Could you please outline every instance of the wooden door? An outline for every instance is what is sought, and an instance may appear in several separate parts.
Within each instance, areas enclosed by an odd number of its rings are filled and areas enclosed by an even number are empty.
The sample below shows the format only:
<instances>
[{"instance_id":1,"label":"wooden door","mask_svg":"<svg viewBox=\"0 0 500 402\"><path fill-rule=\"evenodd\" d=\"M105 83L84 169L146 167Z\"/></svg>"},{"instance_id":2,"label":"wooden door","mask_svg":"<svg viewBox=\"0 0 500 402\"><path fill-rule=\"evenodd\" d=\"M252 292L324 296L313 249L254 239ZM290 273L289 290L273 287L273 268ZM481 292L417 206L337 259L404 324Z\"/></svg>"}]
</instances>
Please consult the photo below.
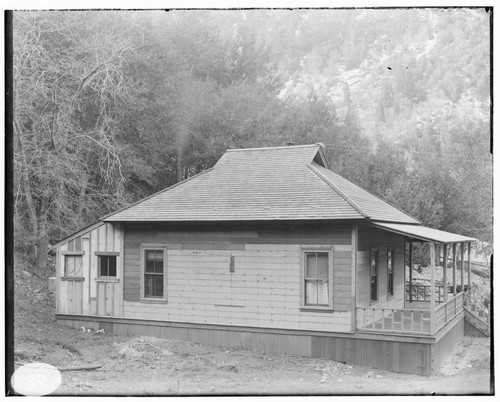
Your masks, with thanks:
<instances>
[{"instance_id":1,"label":"wooden door","mask_svg":"<svg viewBox=\"0 0 500 402\"><path fill-rule=\"evenodd\" d=\"M96 283L97 289L96 296L96 301L97 315L112 316L120 316L119 308L119 304L116 299L119 295L119 281L103 280L97 280Z\"/></svg>"}]
</instances>

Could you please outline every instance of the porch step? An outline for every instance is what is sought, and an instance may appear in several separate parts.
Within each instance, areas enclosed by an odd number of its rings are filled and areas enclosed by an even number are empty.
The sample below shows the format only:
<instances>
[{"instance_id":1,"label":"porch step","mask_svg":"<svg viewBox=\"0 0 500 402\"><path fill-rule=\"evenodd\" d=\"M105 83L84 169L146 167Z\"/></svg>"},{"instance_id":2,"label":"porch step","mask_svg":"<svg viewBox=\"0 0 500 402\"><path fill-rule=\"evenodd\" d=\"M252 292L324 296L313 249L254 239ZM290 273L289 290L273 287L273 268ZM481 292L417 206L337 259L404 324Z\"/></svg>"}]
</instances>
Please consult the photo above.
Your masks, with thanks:
<instances>
[{"instance_id":1,"label":"porch step","mask_svg":"<svg viewBox=\"0 0 500 402\"><path fill-rule=\"evenodd\" d=\"M485 320L481 318L476 315L467 307L465 307L465 320L474 327L481 333L485 336L489 337L490 336L490 332L489 323Z\"/></svg>"}]
</instances>

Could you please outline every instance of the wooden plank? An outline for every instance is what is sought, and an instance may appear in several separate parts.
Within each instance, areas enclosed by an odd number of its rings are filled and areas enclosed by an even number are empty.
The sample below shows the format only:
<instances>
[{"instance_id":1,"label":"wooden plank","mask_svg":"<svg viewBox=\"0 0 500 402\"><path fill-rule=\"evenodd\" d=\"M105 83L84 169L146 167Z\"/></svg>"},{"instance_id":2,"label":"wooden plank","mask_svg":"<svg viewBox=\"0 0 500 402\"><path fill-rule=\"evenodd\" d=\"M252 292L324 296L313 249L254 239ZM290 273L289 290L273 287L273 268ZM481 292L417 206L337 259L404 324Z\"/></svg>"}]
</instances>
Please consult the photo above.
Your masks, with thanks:
<instances>
[{"instance_id":1,"label":"wooden plank","mask_svg":"<svg viewBox=\"0 0 500 402\"><path fill-rule=\"evenodd\" d=\"M123 239L124 235L123 231L123 227L120 223L116 223L115 237L114 242L114 249L119 251L120 253L117 257L117 278L120 279L119 285L115 286L115 304L116 308L113 315L119 316L123 316L124 286L124 243Z\"/></svg>"},{"instance_id":2,"label":"wooden plank","mask_svg":"<svg viewBox=\"0 0 500 402\"><path fill-rule=\"evenodd\" d=\"M97 239L98 243L97 247L94 251L108 251L106 248L107 243L106 234L106 225L102 225L96 229L97 235Z\"/></svg>"},{"instance_id":3,"label":"wooden plank","mask_svg":"<svg viewBox=\"0 0 500 402\"><path fill-rule=\"evenodd\" d=\"M104 286L105 290L104 289L105 305L105 315L114 315L114 283L104 282Z\"/></svg>"},{"instance_id":4,"label":"wooden plank","mask_svg":"<svg viewBox=\"0 0 500 402\"><path fill-rule=\"evenodd\" d=\"M115 249L115 243L114 224L112 223L106 223L106 251L120 251Z\"/></svg>"},{"instance_id":5,"label":"wooden plank","mask_svg":"<svg viewBox=\"0 0 500 402\"><path fill-rule=\"evenodd\" d=\"M90 298L97 298L97 285L94 280L98 275L97 270L98 261L97 257L94 253L99 247L99 232L98 228L93 229L89 234L90 249L89 247L90 274L89 278L90 284Z\"/></svg>"},{"instance_id":6,"label":"wooden plank","mask_svg":"<svg viewBox=\"0 0 500 402\"><path fill-rule=\"evenodd\" d=\"M82 240L81 249L85 252L82 257L82 270L84 278L85 278L81 285L82 287L82 296L81 294L82 302L82 314L90 314L90 280L91 276L90 269L90 240L88 236L84 236Z\"/></svg>"},{"instance_id":7,"label":"wooden plank","mask_svg":"<svg viewBox=\"0 0 500 402\"><path fill-rule=\"evenodd\" d=\"M75 249L75 244L74 240L70 240L67 244L67 250L70 251L74 251Z\"/></svg>"},{"instance_id":8,"label":"wooden plank","mask_svg":"<svg viewBox=\"0 0 500 402\"><path fill-rule=\"evenodd\" d=\"M74 239L75 250L82 250L82 238L83 237L79 236Z\"/></svg>"},{"instance_id":9,"label":"wooden plank","mask_svg":"<svg viewBox=\"0 0 500 402\"><path fill-rule=\"evenodd\" d=\"M67 282L67 295L66 293L67 299L67 304L66 302L67 308L67 312L70 314L74 314L76 311L74 297L75 299L75 281L70 280L65 282Z\"/></svg>"},{"instance_id":10,"label":"wooden plank","mask_svg":"<svg viewBox=\"0 0 500 402\"><path fill-rule=\"evenodd\" d=\"M106 289L105 285L107 285L103 282L98 282L96 283L97 289L97 314L100 315L105 315L106 307L105 309L106 304L105 293Z\"/></svg>"},{"instance_id":11,"label":"wooden plank","mask_svg":"<svg viewBox=\"0 0 500 402\"><path fill-rule=\"evenodd\" d=\"M75 313L78 314L82 314L83 312L83 285L85 281L81 282L74 282L74 288L75 292L74 295Z\"/></svg>"}]
</instances>

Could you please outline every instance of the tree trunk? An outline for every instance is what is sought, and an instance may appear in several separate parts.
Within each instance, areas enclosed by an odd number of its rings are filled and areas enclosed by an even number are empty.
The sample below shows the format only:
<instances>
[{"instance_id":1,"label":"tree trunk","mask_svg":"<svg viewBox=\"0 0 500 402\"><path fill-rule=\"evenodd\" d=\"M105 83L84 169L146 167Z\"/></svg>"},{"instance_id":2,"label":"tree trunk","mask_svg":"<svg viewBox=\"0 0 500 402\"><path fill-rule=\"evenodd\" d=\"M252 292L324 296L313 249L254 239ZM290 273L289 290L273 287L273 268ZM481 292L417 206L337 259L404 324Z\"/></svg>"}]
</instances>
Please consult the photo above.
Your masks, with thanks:
<instances>
[{"instance_id":1,"label":"tree trunk","mask_svg":"<svg viewBox=\"0 0 500 402\"><path fill-rule=\"evenodd\" d=\"M47 263L47 258L49 246L48 236L46 228L46 216L48 209L48 198L45 196L42 197L40 212L39 217L40 217L38 225L39 230L38 234L36 262L37 268L40 269L45 267Z\"/></svg>"},{"instance_id":2,"label":"tree trunk","mask_svg":"<svg viewBox=\"0 0 500 402\"><path fill-rule=\"evenodd\" d=\"M21 131L19 123L16 118L14 125L14 129L18 143L18 147L21 158L21 181L28 212L28 219L31 232L35 236L38 232L38 220L32 194L30 182L27 167L28 166L21 135ZM31 238L28 247L29 258L34 259L37 255L37 239Z\"/></svg>"}]
</instances>

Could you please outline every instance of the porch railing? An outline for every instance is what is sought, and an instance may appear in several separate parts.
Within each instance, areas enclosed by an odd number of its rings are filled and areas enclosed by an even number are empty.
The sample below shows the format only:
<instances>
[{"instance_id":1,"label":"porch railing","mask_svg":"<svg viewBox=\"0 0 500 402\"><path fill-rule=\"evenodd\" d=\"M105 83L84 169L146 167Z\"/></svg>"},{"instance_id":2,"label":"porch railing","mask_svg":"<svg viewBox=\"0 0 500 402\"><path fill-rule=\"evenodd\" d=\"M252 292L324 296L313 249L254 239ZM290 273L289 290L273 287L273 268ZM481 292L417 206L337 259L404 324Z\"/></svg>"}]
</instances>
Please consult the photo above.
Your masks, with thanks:
<instances>
[{"instance_id":1,"label":"porch railing","mask_svg":"<svg viewBox=\"0 0 500 402\"><path fill-rule=\"evenodd\" d=\"M430 309L399 309L376 307L360 307L356 309L356 325L358 330L377 332L433 335L449 323L449 322L463 311L464 301L464 294L460 293L452 297L445 303L440 304L435 310L434 319Z\"/></svg>"},{"instance_id":2,"label":"porch railing","mask_svg":"<svg viewBox=\"0 0 500 402\"><path fill-rule=\"evenodd\" d=\"M453 297L445 303L437 307L435 311L435 322L434 331L437 332L446 325L454 318L463 311L464 307L464 293L460 293Z\"/></svg>"},{"instance_id":3,"label":"porch railing","mask_svg":"<svg viewBox=\"0 0 500 402\"><path fill-rule=\"evenodd\" d=\"M431 285L410 284L406 284L406 302L430 302L431 298ZM436 285L435 290L434 299L436 303L442 303L444 300L444 287L441 285Z\"/></svg>"}]
</instances>

